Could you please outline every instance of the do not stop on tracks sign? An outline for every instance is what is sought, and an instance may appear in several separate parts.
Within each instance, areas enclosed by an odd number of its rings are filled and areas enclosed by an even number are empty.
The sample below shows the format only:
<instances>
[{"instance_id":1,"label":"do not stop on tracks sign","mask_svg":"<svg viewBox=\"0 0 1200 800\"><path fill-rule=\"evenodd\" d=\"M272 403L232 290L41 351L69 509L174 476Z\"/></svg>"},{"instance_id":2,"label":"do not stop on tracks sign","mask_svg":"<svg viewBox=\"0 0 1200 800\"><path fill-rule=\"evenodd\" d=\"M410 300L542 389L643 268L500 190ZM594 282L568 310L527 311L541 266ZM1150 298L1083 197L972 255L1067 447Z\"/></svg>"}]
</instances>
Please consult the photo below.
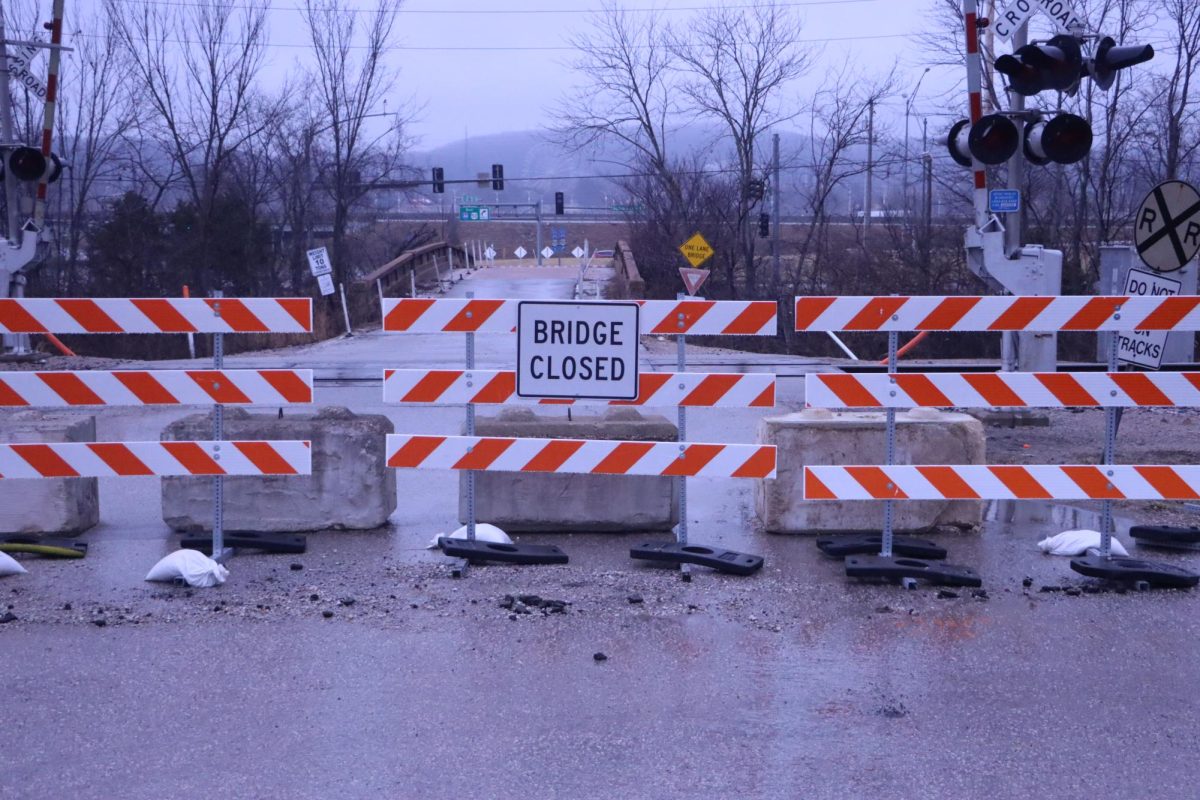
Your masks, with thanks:
<instances>
[{"instance_id":1,"label":"do not stop on tracks sign","mask_svg":"<svg viewBox=\"0 0 1200 800\"><path fill-rule=\"evenodd\" d=\"M1191 185L1181 181L1167 181L1156 186L1146 197L1138 211L1135 221L1135 243L1138 254L1146 265L1159 272L1168 272L1180 269L1194 257L1200 248L1200 193Z\"/></svg>"}]
</instances>

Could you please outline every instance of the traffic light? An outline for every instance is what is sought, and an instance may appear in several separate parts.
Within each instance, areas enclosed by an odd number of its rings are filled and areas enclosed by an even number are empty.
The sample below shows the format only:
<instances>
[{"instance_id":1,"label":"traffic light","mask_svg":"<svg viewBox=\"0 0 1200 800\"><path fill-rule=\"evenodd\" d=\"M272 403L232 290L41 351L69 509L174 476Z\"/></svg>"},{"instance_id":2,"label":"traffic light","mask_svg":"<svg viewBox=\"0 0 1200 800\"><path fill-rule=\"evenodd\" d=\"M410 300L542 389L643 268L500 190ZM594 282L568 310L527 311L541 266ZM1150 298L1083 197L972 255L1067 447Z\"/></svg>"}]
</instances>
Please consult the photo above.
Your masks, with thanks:
<instances>
[{"instance_id":1,"label":"traffic light","mask_svg":"<svg viewBox=\"0 0 1200 800\"><path fill-rule=\"evenodd\" d=\"M555 192L554 203L555 201L555 216L563 216L565 212L565 200L563 192Z\"/></svg>"},{"instance_id":2,"label":"traffic light","mask_svg":"<svg viewBox=\"0 0 1200 800\"><path fill-rule=\"evenodd\" d=\"M759 238L769 238L770 234L770 215L765 212L759 214L758 227Z\"/></svg>"},{"instance_id":3,"label":"traffic light","mask_svg":"<svg viewBox=\"0 0 1200 800\"><path fill-rule=\"evenodd\" d=\"M1021 136L1017 127L1009 118L999 114L985 115L973 125L966 119L960 121L953 126L947 140L948 149L952 157L958 164L968 167L972 166L972 157L985 165L994 165L1003 163L1013 156L1020 145Z\"/></svg>"},{"instance_id":4,"label":"traffic light","mask_svg":"<svg viewBox=\"0 0 1200 800\"><path fill-rule=\"evenodd\" d=\"M1101 39L1096 48L1094 57L1088 61L1086 66L1087 72L1102 90L1108 90L1115 80L1117 71L1153 59L1154 51L1152 45L1139 45L1117 46L1115 40L1106 36Z\"/></svg>"},{"instance_id":5,"label":"traffic light","mask_svg":"<svg viewBox=\"0 0 1200 800\"><path fill-rule=\"evenodd\" d=\"M503 165L499 164L493 164L491 168L492 172L491 184L491 188L496 191L502 191L504 188L504 184Z\"/></svg>"},{"instance_id":6,"label":"traffic light","mask_svg":"<svg viewBox=\"0 0 1200 800\"><path fill-rule=\"evenodd\" d=\"M763 199L765 191L765 185L763 181L759 179L750 179L746 185L746 193L748 200L752 203L757 203Z\"/></svg>"},{"instance_id":7,"label":"traffic light","mask_svg":"<svg viewBox=\"0 0 1200 800\"><path fill-rule=\"evenodd\" d=\"M1075 163L1083 159L1089 153L1093 138L1092 130L1086 120L1073 114L1060 114L1047 121L1037 120L1026 125L1024 133L1024 153L1028 161L1036 165L1044 165L1049 163L1068 164Z\"/></svg>"},{"instance_id":8,"label":"traffic light","mask_svg":"<svg viewBox=\"0 0 1200 800\"><path fill-rule=\"evenodd\" d=\"M444 169L440 167L434 167L432 170L432 193L445 193L444 173Z\"/></svg>"},{"instance_id":9,"label":"traffic light","mask_svg":"<svg viewBox=\"0 0 1200 800\"><path fill-rule=\"evenodd\" d=\"M995 70L1007 76L1010 90L1024 96L1031 96L1045 90L1052 89L1073 94L1084 71L1084 60L1078 40L1069 35L1058 35L1043 44L1032 43L1019 48L1012 54L999 56L995 62Z\"/></svg>"},{"instance_id":10,"label":"traffic light","mask_svg":"<svg viewBox=\"0 0 1200 800\"><path fill-rule=\"evenodd\" d=\"M20 146L10 150L0 171L0 177L6 168L20 181L33 182L42 180L44 176L48 184L58 180L62 171L62 163L59 157L52 153L48 161L38 148L26 146Z\"/></svg>"}]
</instances>

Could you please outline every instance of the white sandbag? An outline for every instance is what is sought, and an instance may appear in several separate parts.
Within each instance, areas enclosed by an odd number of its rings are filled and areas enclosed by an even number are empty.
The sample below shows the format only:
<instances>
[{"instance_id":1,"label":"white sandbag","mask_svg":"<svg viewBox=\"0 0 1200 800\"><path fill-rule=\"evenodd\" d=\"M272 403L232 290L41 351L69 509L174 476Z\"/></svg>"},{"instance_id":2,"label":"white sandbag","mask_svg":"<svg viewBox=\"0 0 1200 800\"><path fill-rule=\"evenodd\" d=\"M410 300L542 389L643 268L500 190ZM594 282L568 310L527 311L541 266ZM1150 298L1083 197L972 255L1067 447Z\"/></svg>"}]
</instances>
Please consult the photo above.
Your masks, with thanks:
<instances>
[{"instance_id":1,"label":"white sandbag","mask_svg":"<svg viewBox=\"0 0 1200 800\"><path fill-rule=\"evenodd\" d=\"M26 574L27 570L17 561L8 554L4 552L0 552L0 577L21 574Z\"/></svg>"},{"instance_id":2,"label":"white sandbag","mask_svg":"<svg viewBox=\"0 0 1200 800\"><path fill-rule=\"evenodd\" d=\"M1101 545L1101 533L1097 531L1084 529L1061 532L1038 542L1039 549L1048 554L1062 556L1099 555L1099 549ZM1124 557L1129 555L1122 543L1115 537L1110 537L1110 551L1112 555Z\"/></svg>"},{"instance_id":3,"label":"white sandbag","mask_svg":"<svg viewBox=\"0 0 1200 800\"><path fill-rule=\"evenodd\" d=\"M228 569L199 551L190 549L180 549L168 555L155 564L145 577L145 581L160 581L169 582L180 578L192 587L207 588L224 583L229 574Z\"/></svg>"},{"instance_id":4,"label":"white sandbag","mask_svg":"<svg viewBox=\"0 0 1200 800\"><path fill-rule=\"evenodd\" d=\"M504 531L493 525L485 523L476 523L476 539L485 542L505 544L512 544L512 540ZM464 539L468 539L467 526L463 525L452 533L435 536L428 546L428 550L438 548L438 538Z\"/></svg>"}]
</instances>

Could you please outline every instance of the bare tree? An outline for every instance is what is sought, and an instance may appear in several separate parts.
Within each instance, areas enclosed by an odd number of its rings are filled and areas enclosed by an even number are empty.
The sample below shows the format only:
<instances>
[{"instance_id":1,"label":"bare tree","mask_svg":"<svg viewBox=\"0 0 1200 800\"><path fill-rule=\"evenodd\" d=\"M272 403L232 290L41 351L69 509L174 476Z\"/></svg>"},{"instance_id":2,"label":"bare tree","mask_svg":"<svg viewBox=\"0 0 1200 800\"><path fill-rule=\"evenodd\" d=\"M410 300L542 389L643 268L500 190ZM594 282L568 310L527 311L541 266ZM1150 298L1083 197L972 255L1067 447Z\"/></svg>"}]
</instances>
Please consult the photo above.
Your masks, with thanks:
<instances>
[{"instance_id":1,"label":"bare tree","mask_svg":"<svg viewBox=\"0 0 1200 800\"><path fill-rule=\"evenodd\" d=\"M786 104L785 89L809 69L809 52L795 46L803 26L791 9L772 3L757 4L752 9L715 7L703 9L685 28L677 28L670 37L671 49L686 74L681 88L697 118L715 121L721 126L733 154L732 173L738 185L737 202L726 223L733 227L737 248L724 256L737 264L726 267L744 274L744 294L753 297L758 290L755 240L750 220L751 211L763 195L752 187L762 187L765 170L756 167L760 140L772 126L793 118L797 112ZM739 289L731 287L736 297Z\"/></svg>"},{"instance_id":2,"label":"bare tree","mask_svg":"<svg viewBox=\"0 0 1200 800\"><path fill-rule=\"evenodd\" d=\"M389 115L373 111L394 87L396 74L384 65L401 0L378 0L373 11L344 8L340 0L304 0L303 13L310 30L315 62L313 81L317 101L325 115L324 126L328 141L328 164L322 179L333 205L332 263L335 280L344 280L354 272L347 266L346 230L351 213L377 182L396 179L390 173L399 168L406 145L403 130L406 120L402 112L391 116L387 129L370 142L369 117ZM386 139L383 148L377 145Z\"/></svg>"},{"instance_id":3,"label":"bare tree","mask_svg":"<svg viewBox=\"0 0 1200 800\"><path fill-rule=\"evenodd\" d=\"M81 277L78 270L87 220L94 214L98 197L108 188L110 194L119 186L122 140L133 127L137 107L136 95L120 90L120 83L128 68L127 52L121 44L111 18L101 12L96 16L83 19L80 24L97 33L92 37L80 37L74 44L74 51L65 54L60 74L57 110L55 151L67 166L52 195L58 224L53 231L59 243L58 249L61 255L58 291L69 294L78 291Z\"/></svg>"},{"instance_id":4,"label":"bare tree","mask_svg":"<svg viewBox=\"0 0 1200 800\"><path fill-rule=\"evenodd\" d=\"M1149 127L1153 134L1146 138L1146 154L1152 161L1158 179L1175 179L1180 177L1181 166L1200 150L1200 5L1193 0L1162 0L1161 16L1165 18L1169 35L1168 46L1155 57L1173 57L1166 74L1157 76L1141 100L1151 111L1155 124Z\"/></svg>"},{"instance_id":5,"label":"bare tree","mask_svg":"<svg viewBox=\"0 0 1200 800\"><path fill-rule=\"evenodd\" d=\"M665 42L666 31L658 14L628 12L611 0L605 1L600 12L592 16L589 31L571 36L570 43L580 54L571 66L584 79L560 102L553 134L558 142L577 151L594 146L616 153L622 165L633 159L650 171L674 203L682 202L681 187L675 182L676 172L670 168L669 147L672 120L678 112L673 99L678 82L673 67L673 56Z\"/></svg>"},{"instance_id":6,"label":"bare tree","mask_svg":"<svg viewBox=\"0 0 1200 800\"><path fill-rule=\"evenodd\" d=\"M190 283L200 293L220 286L214 270L213 243L228 232L213 228L214 211L239 148L266 127L274 111L255 87L267 44L267 0L213 0L203 3L162 6L149 3L129 5L116 0L106 0L106 6L129 52L135 88L150 110L137 133L143 140L151 140L170 157L188 199L195 206L199 251L191 256Z\"/></svg>"}]
</instances>

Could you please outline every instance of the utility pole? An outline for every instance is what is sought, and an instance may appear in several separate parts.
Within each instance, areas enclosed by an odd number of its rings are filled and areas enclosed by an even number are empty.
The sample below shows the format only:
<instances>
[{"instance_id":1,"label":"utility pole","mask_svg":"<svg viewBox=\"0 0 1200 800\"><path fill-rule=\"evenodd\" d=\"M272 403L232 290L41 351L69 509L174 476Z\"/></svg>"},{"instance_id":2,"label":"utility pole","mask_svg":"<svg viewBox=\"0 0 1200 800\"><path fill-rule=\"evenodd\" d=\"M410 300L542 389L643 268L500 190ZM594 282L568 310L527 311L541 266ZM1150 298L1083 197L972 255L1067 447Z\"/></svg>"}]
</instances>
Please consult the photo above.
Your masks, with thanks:
<instances>
[{"instance_id":1,"label":"utility pole","mask_svg":"<svg viewBox=\"0 0 1200 800\"><path fill-rule=\"evenodd\" d=\"M1002 332L1001 349L1002 368L1008 372L1017 368L1020 362L1021 339L1027 339L1032 346L1032 334L1021 335L1013 331ZM1004 252L1013 258L1022 246L1022 220L1024 203L1021 203L1022 208L1016 213L1007 214L1004 236ZM1007 188L1020 190L1024 176L1024 157L1023 146L1018 145L1015 152L1008 162ZM1028 42L1028 23L1024 23L1012 35L1012 45L1014 53ZM1009 104L1011 112L1023 112L1025 107L1025 99L1022 94L1009 90ZM1015 121L1022 143L1024 138L1024 121L1017 117Z\"/></svg>"},{"instance_id":2,"label":"utility pole","mask_svg":"<svg viewBox=\"0 0 1200 800\"><path fill-rule=\"evenodd\" d=\"M870 226L873 197L872 191L873 171L874 166L873 157L874 133L874 99L869 101L867 165L865 191L864 222L863 226L864 238Z\"/></svg>"},{"instance_id":3,"label":"utility pole","mask_svg":"<svg viewBox=\"0 0 1200 800\"><path fill-rule=\"evenodd\" d=\"M772 137L773 155L772 169L773 205L773 221L771 245L773 281L773 285L777 295L780 281L780 254L781 220L780 214L781 198L780 175L780 137L778 133L774 133Z\"/></svg>"},{"instance_id":4,"label":"utility pole","mask_svg":"<svg viewBox=\"0 0 1200 800\"><path fill-rule=\"evenodd\" d=\"M7 37L3 7L0 3L0 136L6 146L15 143L12 114L10 82L7 54ZM4 235L10 244L14 244L18 234L18 197L16 179L11 170L4 170L4 188L6 204L6 225ZM8 297L9 287L8 275L5 274L0 291L0 296ZM7 158L9 150L1 150L0 154Z\"/></svg>"}]
</instances>

